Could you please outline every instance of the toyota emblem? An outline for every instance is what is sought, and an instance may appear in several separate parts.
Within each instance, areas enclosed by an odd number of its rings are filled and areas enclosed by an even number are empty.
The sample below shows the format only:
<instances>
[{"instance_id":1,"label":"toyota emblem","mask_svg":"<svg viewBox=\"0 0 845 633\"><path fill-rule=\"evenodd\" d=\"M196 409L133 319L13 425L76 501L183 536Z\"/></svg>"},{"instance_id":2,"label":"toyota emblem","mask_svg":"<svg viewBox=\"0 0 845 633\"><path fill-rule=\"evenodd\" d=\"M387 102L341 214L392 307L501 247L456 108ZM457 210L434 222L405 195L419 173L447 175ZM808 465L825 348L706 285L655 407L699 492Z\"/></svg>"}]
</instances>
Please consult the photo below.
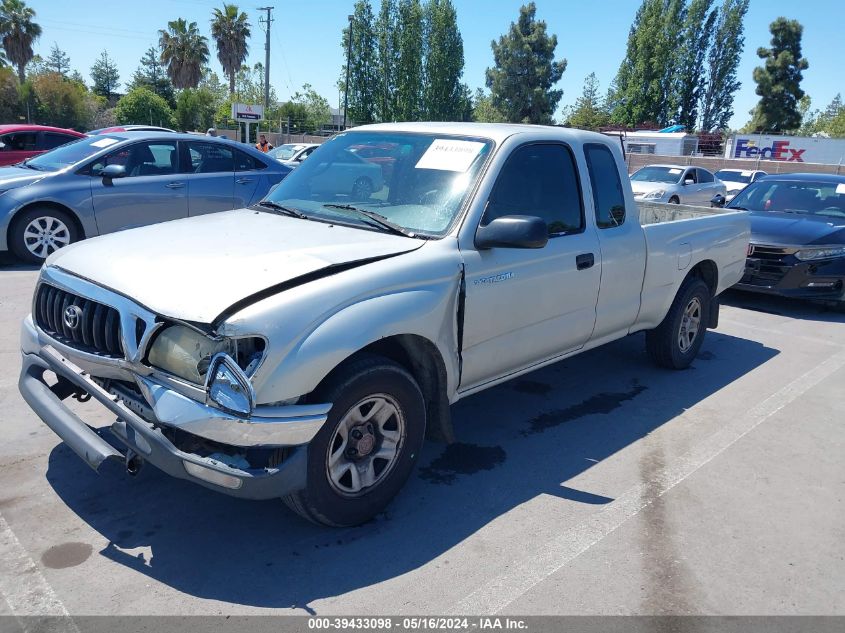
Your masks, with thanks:
<instances>
[{"instance_id":1,"label":"toyota emblem","mask_svg":"<svg viewBox=\"0 0 845 633\"><path fill-rule=\"evenodd\" d=\"M64 323L69 329L74 330L78 327L82 313L82 311L77 305L70 305L64 310L63 321Z\"/></svg>"}]
</instances>

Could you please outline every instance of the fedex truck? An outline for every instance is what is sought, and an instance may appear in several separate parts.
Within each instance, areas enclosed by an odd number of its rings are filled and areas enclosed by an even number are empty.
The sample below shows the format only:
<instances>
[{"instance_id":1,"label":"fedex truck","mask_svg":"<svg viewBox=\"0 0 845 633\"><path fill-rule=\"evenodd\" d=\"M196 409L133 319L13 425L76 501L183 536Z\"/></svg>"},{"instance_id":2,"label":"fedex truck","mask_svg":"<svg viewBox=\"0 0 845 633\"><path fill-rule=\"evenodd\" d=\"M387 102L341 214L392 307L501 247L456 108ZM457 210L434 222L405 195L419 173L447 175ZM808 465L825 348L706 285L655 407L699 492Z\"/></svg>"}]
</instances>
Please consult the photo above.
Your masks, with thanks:
<instances>
[{"instance_id":1,"label":"fedex truck","mask_svg":"<svg viewBox=\"0 0 845 633\"><path fill-rule=\"evenodd\" d=\"M845 163L845 139L751 134L734 134L726 143L725 158L780 161L796 163L841 164Z\"/></svg>"}]
</instances>

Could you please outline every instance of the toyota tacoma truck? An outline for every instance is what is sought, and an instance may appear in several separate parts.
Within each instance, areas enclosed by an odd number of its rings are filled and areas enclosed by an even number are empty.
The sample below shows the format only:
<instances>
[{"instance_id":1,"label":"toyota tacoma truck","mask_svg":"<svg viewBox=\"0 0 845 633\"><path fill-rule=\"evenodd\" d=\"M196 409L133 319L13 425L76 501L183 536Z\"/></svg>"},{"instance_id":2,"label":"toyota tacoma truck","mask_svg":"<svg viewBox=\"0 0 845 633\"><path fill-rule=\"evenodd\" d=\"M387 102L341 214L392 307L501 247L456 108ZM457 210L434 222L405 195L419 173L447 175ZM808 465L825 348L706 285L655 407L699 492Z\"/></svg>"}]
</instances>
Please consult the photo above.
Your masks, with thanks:
<instances>
[{"instance_id":1,"label":"toyota tacoma truck","mask_svg":"<svg viewBox=\"0 0 845 633\"><path fill-rule=\"evenodd\" d=\"M295 511L312 521L335 526L360 525L384 509L410 475L425 437L452 440L449 406L458 400L548 364L637 332L644 332L648 355L661 366L683 370L695 358L707 329L717 326L719 293L741 280L750 226L745 212L673 213L671 222L652 212L651 223L642 227L619 145L604 135L562 128L522 125L418 123L366 125L330 138L256 206L130 230L71 245L53 253L41 270L30 314L23 323L20 392L37 415L95 471L107 459L120 460L132 474L146 461L175 477L246 499L282 498ZM86 424L69 400L91 397L114 415L110 442ZM325 173L344 170L352 153L383 169L379 182L364 182L370 172L358 169L355 183L338 177L332 190Z\"/></svg>"}]
</instances>

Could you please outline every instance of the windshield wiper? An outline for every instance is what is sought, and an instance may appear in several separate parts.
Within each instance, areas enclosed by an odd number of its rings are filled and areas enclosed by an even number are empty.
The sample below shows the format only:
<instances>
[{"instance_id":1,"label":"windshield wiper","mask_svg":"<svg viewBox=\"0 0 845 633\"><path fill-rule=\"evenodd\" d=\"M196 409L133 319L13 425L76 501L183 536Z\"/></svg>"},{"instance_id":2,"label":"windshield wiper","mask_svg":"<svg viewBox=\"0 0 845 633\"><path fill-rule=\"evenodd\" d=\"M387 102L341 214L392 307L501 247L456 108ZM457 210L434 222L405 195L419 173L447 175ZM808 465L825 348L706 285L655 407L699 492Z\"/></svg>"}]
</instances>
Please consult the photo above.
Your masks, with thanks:
<instances>
[{"instance_id":1,"label":"windshield wiper","mask_svg":"<svg viewBox=\"0 0 845 633\"><path fill-rule=\"evenodd\" d=\"M384 216L372 211L345 204L336 204L329 203L322 205L327 208L351 211L367 218L376 224L396 234L412 238L419 237L416 233L390 221Z\"/></svg>"},{"instance_id":2,"label":"windshield wiper","mask_svg":"<svg viewBox=\"0 0 845 633\"><path fill-rule=\"evenodd\" d=\"M283 205L271 200L265 200L258 203L259 206L276 210L290 216L302 219L308 219L309 216L294 208Z\"/></svg>"}]
</instances>

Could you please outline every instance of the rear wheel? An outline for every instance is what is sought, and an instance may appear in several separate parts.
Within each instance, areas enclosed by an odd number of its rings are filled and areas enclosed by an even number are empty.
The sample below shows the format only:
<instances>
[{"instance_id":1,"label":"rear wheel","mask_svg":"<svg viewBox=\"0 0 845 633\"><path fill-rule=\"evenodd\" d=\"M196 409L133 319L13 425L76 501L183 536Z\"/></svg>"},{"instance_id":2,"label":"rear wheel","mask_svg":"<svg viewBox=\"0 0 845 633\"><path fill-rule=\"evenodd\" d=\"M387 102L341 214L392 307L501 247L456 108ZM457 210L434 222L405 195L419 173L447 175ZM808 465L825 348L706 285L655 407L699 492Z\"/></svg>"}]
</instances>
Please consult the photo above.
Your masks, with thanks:
<instances>
[{"instance_id":1,"label":"rear wheel","mask_svg":"<svg viewBox=\"0 0 845 633\"><path fill-rule=\"evenodd\" d=\"M360 177L353 183L352 195L355 200L368 200L374 191L374 187L372 181L366 177Z\"/></svg>"},{"instance_id":2,"label":"rear wheel","mask_svg":"<svg viewBox=\"0 0 845 633\"><path fill-rule=\"evenodd\" d=\"M14 221L11 232L10 248L20 260L32 263L42 263L50 254L63 247L78 240L79 236L75 223L68 213L53 208L33 208L23 213Z\"/></svg>"},{"instance_id":3,"label":"rear wheel","mask_svg":"<svg viewBox=\"0 0 845 633\"><path fill-rule=\"evenodd\" d=\"M415 464L423 442L425 426L425 407L422 394L412 375L400 365L385 358L373 356L363 356L338 369L314 395L315 401L334 403L326 423L308 446L307 488L283 499L288 506L303 517L320 524L343 527L361 524L383 511L405 483Z\"/></svg>"},{"instance_id":4,"label":"rear wheel","mask_svg":"<svg viewBox=\"0 0 845 633\"><path fill-rule=\"evenodd\" d=\"M658 327L646 332L646 349L652 361L661 366L673 369L683 369L689 366L698 353L704 339L711 298L709 287L699 278L687 278L681 286L666 316Z\"/></svg>"}]
</instances>

